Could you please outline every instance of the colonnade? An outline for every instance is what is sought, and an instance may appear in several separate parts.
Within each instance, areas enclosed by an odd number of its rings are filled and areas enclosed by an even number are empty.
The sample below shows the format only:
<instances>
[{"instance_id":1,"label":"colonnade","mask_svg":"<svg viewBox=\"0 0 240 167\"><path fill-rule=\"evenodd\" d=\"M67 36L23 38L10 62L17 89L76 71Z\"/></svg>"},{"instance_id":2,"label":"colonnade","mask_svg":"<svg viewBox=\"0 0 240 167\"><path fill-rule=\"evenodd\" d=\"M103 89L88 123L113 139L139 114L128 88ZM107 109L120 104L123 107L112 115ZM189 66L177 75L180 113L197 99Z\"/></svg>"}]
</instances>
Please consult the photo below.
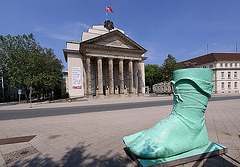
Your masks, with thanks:
<instances>
[{"instance_id":1,"label":"colonnade","mask_svg":"<svg viewBox=\"0 0 240 167\"><path fill-rule=\"evenodd\" d=\"M119 88L119 92L120 94L124 94L124 90L125 90L127 86L129 89L129 94L134 94L134 76L135 78L134 74L134 62L136 62L136 60L126 59L120 58L116 59L112 58L107 58L108 72L108 77L105 77L108 79L108 83L107 87L110 95L115 94L117 93L115 92L114 92L114 82L117 82L118 84L115 83ZM96 57L86 56L86 68L85 66L86 72L86 95L90 96L92 95L92 91L91 82L92 82L91 77L91 61L96 60L97 68L96 73L97 71L97 79L98 95L102 95L104 94L103 85L103 57ZM137 74L138 80L138 89L138 94L142 94L142 75L141 64L141 60L137 60L138 66L138 76ZM126 75L126 70L128 69L124 69L124 62L126 66L126 62L128 67L129 85L125 85ZM114 67L114 61L118 63L118 70L117 67ZM114 81L114 77L118 79L119 83L115 79Z\"/></svg>"}]
</instances>

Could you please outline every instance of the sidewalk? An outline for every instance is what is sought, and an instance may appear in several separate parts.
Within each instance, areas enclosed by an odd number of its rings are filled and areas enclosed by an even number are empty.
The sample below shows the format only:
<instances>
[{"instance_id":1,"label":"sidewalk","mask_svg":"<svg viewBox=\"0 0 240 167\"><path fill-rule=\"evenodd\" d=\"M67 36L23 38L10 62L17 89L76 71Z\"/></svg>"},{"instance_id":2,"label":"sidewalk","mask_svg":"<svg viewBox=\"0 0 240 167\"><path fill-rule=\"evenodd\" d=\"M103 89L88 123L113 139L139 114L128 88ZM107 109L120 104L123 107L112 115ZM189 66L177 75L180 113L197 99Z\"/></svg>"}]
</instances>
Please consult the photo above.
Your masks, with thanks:
<instances>
[{"instance_id":1,"label":"sidewalk","mask_svg":"<svg viewBox=\"0 0 240 167\"><path fill-rule=\"evenodd\" d=\"M37 135L31 141L22 143L0 145L0 166L30 166L34 167L39 166L69 166L73 167L78 166L104 166L118 166L122 166L133 167L137 164L129 158L123 149L125 146L122 141L123 137L151 127L160 120L168 116L171 110L172 106L158 106L156 107L141 108L135 109L119 110L104 112L99 112L49 117L0 121L0 139L14 137ZM203 160L181 165L181 167L200 166L240 166L240 118L239 109L240 107L239 100L229 100L225 101L215 101L209 102L206 114L206 123L210 140L228 147L228 154L214 157ZM172 100L172 96L165 96L163 97L145 97L127 98L101 99L67 103L37 104L32 106L35 108L61 107L70 107L80 105L86 105L118 103L125 103L147 101ZM9 153L20 150L25 148L36 148L38 152L26 157L7 164L3 158ZM0 110L24 109L29 107L29 103L12 106L6 106Z\"/></svg>"},{"instance_id":2,"label":"sidewalk","mask_svg":"<svg viewBox=\"0 0 240 167\"><path fill-rule=\"evenodd\" d=\"M53 103L44 102L32 103L32 107L33 109L44 108L49 108L70 107L84 105L84 106L89 105L98 105L105 104L124 103L138 102L145 101L150 101L167 100L171 100L173 99L172 95L170 96L163 95L154 97L147 96L143 96L129 97L119 98L99 99L90 99L80 100L70 101L72 102L65 101ZM30 108L30 104L28 103L23 103L21 104L12 105L6 106L2 106L1 105L0 110L17 110L28 109Z\"/></svg>"},{"instance_id":3,"label":"sidewalk","mask_svg":"<svg viewBox=\"0 0 240 167\"><path fill-rule=\"evenodd\" d=\"M69 102L65 100L61 99L61 101L52 101L38 102L32 103L32 107L33 109L44 108L66 107L70 107L82 105L94 105L107 104L120 103L124 103L129 102L129 103L133 102L150 101L167 100L171 100L173 99L172 95L160 95L156 96L144 95L146 96L126 97L122 98L118 97L106 99L100 99L92 98L94 99L89 98L85 98ZM30 104L28 103L23 103L19 104L16 102L13 103L16 105L0 105L0 110L15 110L30 109ZM233 96L237 96L240 94L213 94L212 97L216 97Z\"/></svg>"}]
</instances>

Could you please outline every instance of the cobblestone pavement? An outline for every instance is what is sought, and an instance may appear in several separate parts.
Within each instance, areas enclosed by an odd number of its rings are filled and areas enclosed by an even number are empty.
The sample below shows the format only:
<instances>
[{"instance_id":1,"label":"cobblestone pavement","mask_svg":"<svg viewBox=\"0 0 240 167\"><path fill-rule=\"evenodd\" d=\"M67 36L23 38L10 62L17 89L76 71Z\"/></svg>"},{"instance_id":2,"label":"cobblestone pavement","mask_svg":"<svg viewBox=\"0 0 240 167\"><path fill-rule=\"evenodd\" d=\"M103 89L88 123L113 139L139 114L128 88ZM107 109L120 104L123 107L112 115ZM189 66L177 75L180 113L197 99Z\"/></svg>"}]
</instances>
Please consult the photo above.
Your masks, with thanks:
<instances>
[{"instance_id":1,"label":"cobblestone pavement","mask_svg":"<svg viewBox=\"0 0 240 167\"><path fill-rule=\"evenodd\" d=\"M0 139L25 136L37 135L33 139L28 142L0 145L0 166L30 166L34 167L39 166L69 166L73 167L78 166L104 166L108 166L112 167L125 166L129 167L137 165L127 156L124 150L125 145L122 141L123 137L145 129L149 128L155 124L160 120L168 116L173 106L167 105L165 106L159 106L144 108L130 109L77 114L71 115L58 116L10 120L0 121ZM185 164L179 166L189 167L190 166L205 166L209 167L216 166L240 166L240 106L239 99L234 100L216 101L209 102L206 112L206 123L210 140L228 147L228 152L227 154ZM53 104L34 104L34 108L43 108L67 106L88 105L94 105L118 103L143 102L148 101L172 99L172 97L165 96L163 97L143 97L127 98L103 99L87 101L83 101L66 104L59 103ZM38 149L31 154L21 157L14 153L25 148ZM15 109L27 107L26 105L7 106L5 109ZM5 161L7 155L15 155L13 162Z\"/></svg>"}]
</instances>

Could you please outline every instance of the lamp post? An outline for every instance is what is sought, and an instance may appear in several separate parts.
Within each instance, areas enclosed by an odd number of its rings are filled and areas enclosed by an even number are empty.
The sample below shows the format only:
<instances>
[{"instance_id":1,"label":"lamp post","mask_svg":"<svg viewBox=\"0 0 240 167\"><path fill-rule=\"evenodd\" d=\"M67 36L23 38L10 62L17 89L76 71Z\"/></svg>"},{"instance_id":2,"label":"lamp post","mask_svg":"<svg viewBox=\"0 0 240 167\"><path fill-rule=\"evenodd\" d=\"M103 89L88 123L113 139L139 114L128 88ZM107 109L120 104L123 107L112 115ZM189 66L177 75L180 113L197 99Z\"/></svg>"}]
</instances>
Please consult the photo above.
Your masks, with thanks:
<instances>
[{"instance_id":1,"label":"lamp post","mask_svg":"<svg viewBox=\"0 0 240 167\"><path fill-rule=\"evenodd\" d=\"M30 108L32 108L32 86L29 87L30 91Z\"/></svg>"},{"instance_id":2,"label":"lamp post","mask_svg":"<svg viewBox=\"0 0 240 167\"><path fill-rule=\"evenodd\" d=\"M5 101L4 92L4 84L3 75L3 71L1 69L1 75L2 87L2 91L3 103Z\"/></svg>"}]
</instances>

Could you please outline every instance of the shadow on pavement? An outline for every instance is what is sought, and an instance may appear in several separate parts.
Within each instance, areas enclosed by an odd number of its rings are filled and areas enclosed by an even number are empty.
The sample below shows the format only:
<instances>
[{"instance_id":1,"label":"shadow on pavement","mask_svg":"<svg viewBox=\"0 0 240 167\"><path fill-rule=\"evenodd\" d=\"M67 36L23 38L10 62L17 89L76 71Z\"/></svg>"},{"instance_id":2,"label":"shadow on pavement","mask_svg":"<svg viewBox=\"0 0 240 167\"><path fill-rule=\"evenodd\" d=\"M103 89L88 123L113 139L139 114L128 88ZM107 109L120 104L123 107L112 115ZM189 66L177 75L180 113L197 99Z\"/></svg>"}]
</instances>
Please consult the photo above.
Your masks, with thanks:
<instances>
[{"instance_id":1,"label":"shadow on pavement","mask_svg":"<svg viewBox=\"0 0 240 167\"><path fill-rule=\"evenodd\" d=\"M28 158L17 161L15 163L7 164L13 167L23 167L21 166L28 167L79 167L124 167L128 164L132 162L130 159L118 153L112 155L112 151L108 151L105 155L97 156L99 155L91 155L90 153L86 153L87 149L88 146L84 146L84 142L78 144L80 145L68 151L60 160L56 162L48 155L47 156L40 153L36 155L32 158Z\"/></svg>"},{"instance_id":2,"label":"shadow on pavement","mask_svg":"<svg viewBox=\"0 0 240 167\"><path fill-rule=\"evenodd\" d=\"M129 154L129 158L125 157L122 155L118 153L111 155L112 151L107 152L105 155L97 156L99 155L93 155L89 153L87 153L87 148L90 146L85 146L83 141L76 147L68 151L60 160L56 162L48 155L44 155L40 153L36 155L32 158L25 159L17 161L14 163L8 164L12 167L22 167L20 166L29 167L40 167L38 166L45 167L90 167L124 167L131 163L131 166L133 161L133 160ZM216 157L212 157L194 162L191 166L196 167L204 166L205 167L214 167L212 166L221 167L233 167L237 166L235 165L222 157L223 156L214 156ZM240 163L226 154L223 155L226 156L233 161L240 165ZM189 164L186 165L189 166Z\"/></svg>"},{"instance_id":3,"label":"shadow on pavement","mask_svg":"<svg viewBox=\"0 0 240 167\"><path fill-rule=\"evenodd\" d=\"M196 163L191 167L198 167L202 166L207 167L236 167L240 165L240 162L237 161L229 156L227 157L236 163L234 164L231 162L227 160L221 156L215 156L213 157L212 157L205 159L194 162ZM223 155L227 156L226 154ZM239 165L234 165L237 164Z\"/></svg>"}]
</instances>

